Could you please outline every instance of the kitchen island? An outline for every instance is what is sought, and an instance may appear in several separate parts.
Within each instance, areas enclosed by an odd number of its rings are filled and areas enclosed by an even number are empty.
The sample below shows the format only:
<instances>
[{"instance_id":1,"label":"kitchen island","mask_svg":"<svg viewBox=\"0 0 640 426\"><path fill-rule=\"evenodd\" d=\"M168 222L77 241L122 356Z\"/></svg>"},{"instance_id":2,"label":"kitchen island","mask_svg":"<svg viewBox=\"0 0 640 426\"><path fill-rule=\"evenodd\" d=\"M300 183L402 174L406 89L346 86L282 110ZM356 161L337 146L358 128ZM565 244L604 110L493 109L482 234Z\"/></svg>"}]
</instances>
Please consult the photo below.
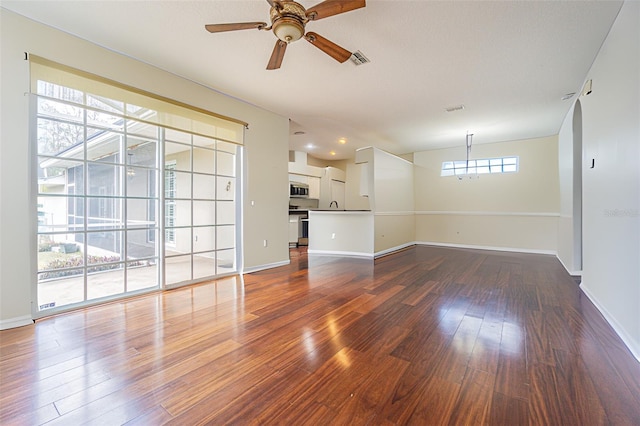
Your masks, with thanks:
<instances>
[{"instance_id":1,"label":"kitchen island","mask_svg":"<svg viewBox=\"0 0 640 426\"><path fill-rule=\"evenodd\" d=\"M333 209L329 210L309 210L309 243L308 254L318 254L374 258L374 217L373 212L366 210L342 210Z\"/></svg>"}]
</instances>

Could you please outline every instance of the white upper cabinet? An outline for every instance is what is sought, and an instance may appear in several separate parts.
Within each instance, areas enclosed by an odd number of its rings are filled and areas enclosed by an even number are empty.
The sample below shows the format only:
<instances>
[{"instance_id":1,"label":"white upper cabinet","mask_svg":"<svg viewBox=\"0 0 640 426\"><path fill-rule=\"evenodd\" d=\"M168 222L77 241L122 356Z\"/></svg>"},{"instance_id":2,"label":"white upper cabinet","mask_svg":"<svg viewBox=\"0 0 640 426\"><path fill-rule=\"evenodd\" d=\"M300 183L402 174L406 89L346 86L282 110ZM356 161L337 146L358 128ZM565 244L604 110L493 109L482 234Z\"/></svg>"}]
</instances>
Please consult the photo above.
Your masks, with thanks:
<instances>
[{"instance_id":1,"label":"white upper cabinet","mask_svg":"<svg viewBox=\"0 0 640 426\"><path fill-rule=\"evenodd\" d=\"M339 169L335 167L333 167L329 166L325 168L325 177L329 179L329 180L333 180L342 182L346 182L346 174L344 170Z\"/></svg>"},{"instance_id":2,"label":"white upper cabinet","mask_svg":"<svg viewBox=\"0 0 640 426\"><path fill-rule=\"evenodd\" d=\"M309 193L309 198L315 199L319 199L320 197L320 186L321 179L318 177L310 176L308 177Z\"/></svg>"}]
</instances>

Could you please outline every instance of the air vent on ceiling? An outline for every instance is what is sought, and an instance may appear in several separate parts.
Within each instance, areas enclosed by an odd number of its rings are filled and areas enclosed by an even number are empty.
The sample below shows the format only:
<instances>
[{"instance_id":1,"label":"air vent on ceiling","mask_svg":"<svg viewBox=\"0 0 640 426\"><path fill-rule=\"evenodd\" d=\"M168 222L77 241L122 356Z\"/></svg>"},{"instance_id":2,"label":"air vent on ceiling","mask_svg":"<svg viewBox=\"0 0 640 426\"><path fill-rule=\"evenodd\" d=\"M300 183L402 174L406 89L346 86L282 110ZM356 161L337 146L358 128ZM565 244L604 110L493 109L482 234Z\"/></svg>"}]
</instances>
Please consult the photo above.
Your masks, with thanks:
<instances>
[{"instance_id":1,"label":"air vent on ceiling","mask_svg":"<svg viewBox=\"0 0 640 426\"><path fill-rule=\"evenodd\" d=\"M366 57L365 57L363 53L358 50L358 51L353 52L350 58L353 63L357 66L368 63L371 61Z\"/></svg>"},{"instance_id":2,"label":"air vent on ceiling","mask_svg":"<svg viewBox=\"0 0 640 426\"><path fill-rule=\"evenodd\" d=\"M454 106L446 108L445 110L448 112L453 112L462 110L466 107L465 106L461 104L461 105Z\"/></svg>"}]
</instances>

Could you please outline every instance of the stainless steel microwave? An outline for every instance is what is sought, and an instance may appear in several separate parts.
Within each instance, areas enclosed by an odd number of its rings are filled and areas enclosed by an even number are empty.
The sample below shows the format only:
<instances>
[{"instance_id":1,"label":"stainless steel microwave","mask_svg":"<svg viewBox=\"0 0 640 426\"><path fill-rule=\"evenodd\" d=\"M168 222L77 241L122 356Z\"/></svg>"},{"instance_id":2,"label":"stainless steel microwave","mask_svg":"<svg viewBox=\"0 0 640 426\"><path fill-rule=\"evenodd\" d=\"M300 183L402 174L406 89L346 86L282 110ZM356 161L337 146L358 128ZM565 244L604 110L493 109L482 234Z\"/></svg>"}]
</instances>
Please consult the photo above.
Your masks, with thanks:
<instances>
[{"instance_id":1,"label":"stainless steel microwave","mask_svg":"<svg viewBox=\"0 0 640 426\"><path fill-rule=\"evenodd\" d=\"M307 198L308 198L309 194L309 187L307 184L296 182L290 182L290 197Z\"/></svg>"}]
</instances>

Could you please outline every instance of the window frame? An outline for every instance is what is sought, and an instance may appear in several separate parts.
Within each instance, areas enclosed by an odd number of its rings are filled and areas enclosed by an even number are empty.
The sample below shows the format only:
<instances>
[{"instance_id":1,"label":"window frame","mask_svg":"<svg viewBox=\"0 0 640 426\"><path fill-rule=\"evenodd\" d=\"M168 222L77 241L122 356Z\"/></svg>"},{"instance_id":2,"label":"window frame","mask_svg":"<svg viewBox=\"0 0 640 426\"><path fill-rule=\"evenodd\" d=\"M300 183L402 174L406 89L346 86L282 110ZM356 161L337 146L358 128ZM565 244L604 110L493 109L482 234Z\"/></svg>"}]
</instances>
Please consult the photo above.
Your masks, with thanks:
<instances>
[{"instance_id":1,"label":"window frame","mask_svg":"<svg viewBox=\"0 0 640 426\"><path fill-rule=\"evenodd\" d=\"M33 236L37 250L40 235L60 235L62 239L70 238L83 248L81 265L62 268L72 273L82 270L83 291L74 293L72 301L61 301L52 307L38 296L40 278L43 271L56 271L57 266L33 263L33 317L38 318L159 289L163 290L200 281L239 273L242 267L241 228L236 226L233 269L219 274L217 264L214 269L216 275L168 286L164 275L165 253L165 198L164 188L166 131L180 131L195 136L208 138L233 148L236 187L235 192L235 223L240 224L242 212L241 194L244 134L246 123L164 98L30 55L31 91L29 98L30 112L30 152L32 171ZM86 252L90 236L97 236L116 232L121 250L117 251L119 260L110 259L106 265L118 265L122 270L122 291L98 297L88 296L90 281L95 268ZM132 130L129 135L156 142L154 165L142 163L131 165L127 152L138 148L128 142L128 127L131 123L146 126L155 127L158 131L152 136ZM131 291L127 281L127 268L137 268L139 262L128 257L129 250L135 250L147 264L157 264L155 285L141 290L134 284ZM120 213L112 218L115 229L89 228L89 202L93 200L107 208L110 200L118 200L114 206ZM120 192L111 194L104 190L99 193L90 194L88 169L91 164L108 170ZM68 218L47 224L45 208L38 200L42 197L60 204L56 209L65 209L66 215L73 214L83 223L71 224ZM60 176L65 181L55 194L47 194L44 190L39 170L55 171L57 167L65 167ZM48 129L47 141L51 141L53 145L39 147L38 134L41 120L53 121L54 128ZM133 216L132 225L127 214L127 200L140 200L140 208L146 203L144 217ZM135 171L141 176L147 176L146 189L134 195L128 192L128 180L137 179ZM134 245L142 241L139 236L155 247L153 256L136 246L128 247L130 233ZM113 84L114 93L130 95L135 103L103 94L109 84ZM37 89L39 80L50 84L53 88L50 94ZM57 123L76 126L68 138ZM38 107L41 98L57 104L47 110ZM106 132L104 149L94 135ZM129 105L147 105L159 108L153 112L148 106L129 109ZM106 158L101 152L116 152L116 157ZM105 100L116 106L115 110L101 104ZM90 91L92 79L96 79L96 92ZM98 142L98 151L92 153L93 141ZM113 136L121 135L120 142L112 142ZM147 109L155 116L141 115ZM228 253L228 248L218 250L217 245L213 250ZM57 239L51 238L51 244L61 244ZM78 193L73 188L77 185L82 185ZM50 70L52 78L43 77ZM141 226L139 220L144 220L147 225ZM54 143L57 138L60 134L59 144ZM49 161L50 167L41 163ZM155 172L155 179L148 178ZM103 220L101 213L97 219Z\"/></svg>"},{"instance_id":2,"label":"window frame","mask_svg":"<svg viewBox=\"0 0 640 426\"><path fill-rule=\"evenodd\" d=\"M519 172L520 165L519 160L519 156L512 155L508 156L484 158L480 159L460 160L453 160L443 161L441 166L440 173L441 177L477 175L486 174L506 174Z\"/></svg>"}]
</instances>

